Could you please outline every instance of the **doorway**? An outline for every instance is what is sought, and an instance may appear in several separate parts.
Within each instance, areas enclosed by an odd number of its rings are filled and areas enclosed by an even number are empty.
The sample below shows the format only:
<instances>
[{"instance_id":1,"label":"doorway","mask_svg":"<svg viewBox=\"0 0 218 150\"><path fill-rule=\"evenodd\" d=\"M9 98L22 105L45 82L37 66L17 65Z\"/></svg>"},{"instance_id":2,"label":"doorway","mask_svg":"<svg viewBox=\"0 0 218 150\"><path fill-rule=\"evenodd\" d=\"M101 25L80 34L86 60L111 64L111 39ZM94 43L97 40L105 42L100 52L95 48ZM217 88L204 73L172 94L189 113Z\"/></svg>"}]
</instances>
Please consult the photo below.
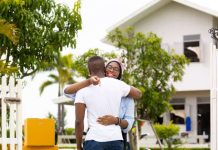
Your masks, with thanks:
<instances>
[{"instance_id":1,"label":"doorway","mask_svg":"<svg viewBox=\"0 0 218 150\"><path fill-rule=\"evenodd\" d=\"M204 134L208 135L209 138L205 141L208 142L210 142L210 104L198 104L197 107L197 123L198 121L197 127L198 125L197 131L198 135L202 135Z\"/></svg>"}]
</instances>

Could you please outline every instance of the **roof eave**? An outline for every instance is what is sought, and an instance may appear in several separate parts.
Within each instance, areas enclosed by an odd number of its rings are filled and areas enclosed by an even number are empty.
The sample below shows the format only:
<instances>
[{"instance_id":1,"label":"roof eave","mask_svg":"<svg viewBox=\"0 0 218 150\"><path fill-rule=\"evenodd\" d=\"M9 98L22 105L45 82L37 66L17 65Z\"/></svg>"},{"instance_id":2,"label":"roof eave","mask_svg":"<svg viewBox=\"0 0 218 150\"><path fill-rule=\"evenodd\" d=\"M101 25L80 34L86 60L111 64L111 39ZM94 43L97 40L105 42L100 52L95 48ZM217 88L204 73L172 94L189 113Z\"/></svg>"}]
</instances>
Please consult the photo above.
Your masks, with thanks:
<instances>
[{"instance_id":1,"label":"roof eave","mask_svg":"<svg viewBox=\"0 0 218 150\"><path fill-rule=\"evenodd\" d=\"M188 7L191 7L192 8L200 11L213 16L217 18L218 18L218 12L214 10L212 10L203 6L197 4L187 0L172 0L180 4L184 5Z\"/></svg>"},{"instance_id":2,"label":"roof eave","mask_svg":"<svg viewBox=\"0 0 218 150\"><path fill-rule=\"evenodd\" d=\"M157 10L172 1L173 1L191 8L195 9L213 16L217 18L218 18L218 12L207 8L199 5L195 3L191 2L187 0L152 0L147 4L133 13L127 17L123 19L117 23L106 30L107 32L108 33L109 33L115 29L118 28L122 29L121 30L129 26L132 26L137 22L143 18L147 16L153 12ZM101 41L107 44L113 45L112 43L108 41L106 35Z\"/></svg>"},{"instance_id":3,"label":"roof eave","mask_svg":"<svg viewBox=\"0 0 218 150\"><path fill-rule=\"evenodd\" d=\"M134 12L128 16L117 23L106 30L108 32L110 32L115 29L119 27L120 29L121 27L121 29L126 27L131 26L135 23L141 19L145 17L151 13L158 9L164 5L170 2L172 0L155 0L151 1L147 4Z\"/></svg>"},{"instance_id":4,"label":"roof eave","mask_svg":"<svg viewBox=\"0 0 218 150\"><path fill-rule=\"evenodd\" d=\"M145 17L151 13L155 11L161 7L165 5L171 1L173 0L153 0L151 1L147 4L134 12L114 25L107 29L106 32L109 33L115 29L118 28L123 29L129 26L131 26L133 25L141 19ZM101 41L104 43L111 45L113 45L112 43L108 41L106 35Z\"/></svg>"}]
</instances>

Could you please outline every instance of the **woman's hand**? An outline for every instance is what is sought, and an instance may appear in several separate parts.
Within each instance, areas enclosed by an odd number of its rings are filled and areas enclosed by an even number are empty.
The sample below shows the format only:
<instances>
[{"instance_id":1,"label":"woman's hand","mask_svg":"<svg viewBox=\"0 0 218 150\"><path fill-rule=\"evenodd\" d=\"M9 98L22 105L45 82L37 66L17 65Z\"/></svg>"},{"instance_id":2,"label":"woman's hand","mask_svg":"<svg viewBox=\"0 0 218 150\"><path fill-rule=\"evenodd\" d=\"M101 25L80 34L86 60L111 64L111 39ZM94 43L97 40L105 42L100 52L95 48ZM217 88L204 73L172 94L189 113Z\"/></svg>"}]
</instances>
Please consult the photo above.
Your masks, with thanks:
<instances>
[{"instance_id":1,"label":"woman's hand","mask_svg":"<svg viewBox=\"0 0 218 150\"><path fill-rule=\"evenodd\" d=\"M97 120L97 122L103 125L108 125L117 124L118 120L118 118L111 115L104 115L106 116L99 117Z\"/></svg>"}]
</instances>

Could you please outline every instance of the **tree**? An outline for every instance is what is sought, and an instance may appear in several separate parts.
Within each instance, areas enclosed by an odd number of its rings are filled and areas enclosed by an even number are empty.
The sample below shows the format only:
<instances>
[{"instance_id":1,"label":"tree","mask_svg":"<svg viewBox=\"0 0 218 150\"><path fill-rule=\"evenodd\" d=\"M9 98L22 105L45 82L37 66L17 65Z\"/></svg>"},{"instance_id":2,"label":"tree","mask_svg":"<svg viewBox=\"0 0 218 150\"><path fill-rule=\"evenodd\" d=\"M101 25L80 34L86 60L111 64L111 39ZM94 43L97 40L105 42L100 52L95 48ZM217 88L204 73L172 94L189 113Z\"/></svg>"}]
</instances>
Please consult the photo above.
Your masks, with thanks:
<instances>
[{"instance_id":1,"label":"tree","mask_svg":"<svg viewBox=\"0 0 218 150\"><path fill-rule=\"evenodd\" d=\"M65 84L69 82L74 82L74 80L72 76L73 61L73 57L72 54L67 54L69 55L61 56L56 58L56 64L53 66L52 70L56 70L58 74L59 75L54 74L50 74L49 76L51 79L52 80L45 81L40 87L40 96L46 87L55 83L58 83L59 87L58 94L58 96L61 96L63 93L63 91L62 91Z\"/></svg>"},{"instance_id":2,"label":"tree","mask_svg":"<svg viewBox=\"0 0 218 150\"><path fill-rule=\"evenodd\" d=\"M14 45L12 41L7 37L3 35L0 35L0 59L7 67L8 65L17 67L19 71L16 75L22 78L26 76L31 75L40 69L46 68L50 66L54 65L55 58L59 56L62 49L67 46L74 48L76 47L76 36L77 32L81 29L81 17L79 12L80 6L80 1L75 2L73 10L70 10L67 6L54 3L54 0L23 0L23 4L17 5L17 1L21 0L5 0L0 2L0 16L4 19L9 23L15 24L18 29L19 27L19 41L17 41L17 45Z\"/></svg>"},{"instance_id":3,"label":"tree","mask_svg":"<svg viewBox=\"0 0 218 150\"><path fill-rule=\"evenodd\" d=\"M161 39L157 35L153 33L149 33L145 34L140 32L135 33L133 28L129 27L123 31L116 29L108 34L107 39L121 50L121 56L124 60L127 66L124 72L123 77L124 81L141 89L143 95L141 99L137 105L137 111L138 115L137 117L150 120L153 122L163 113L170 108L169 101L172 95L175 91L173 84L175 82L181 80L184 73L184 69L188 61L184 55L178 55L173 52L173 50L169 53L165 50L161 48Z\"/></svg>"},{"instance_id":4,"label":"tree","mask_svg":"<svg viewBox=\"0 0 218 150\"><path fill-rule=\"evenodd\" d=\"M75 62L74 63L73 68L75 72L75 75L79 76L77 77L81 77L88 78L89 77L89 73L87 67L87 63L89 58L95 55L97 55L103 57L105 60L106 61L113 58L116 58L117 55L113 52L109 52L101 53L99 49L95 48L96 49L90 49L86 52L79 56L75 58Z\"/></svg>"},{"instance_id":5,"label":"tree","mask_svg":"<svg viewBox=\"0 0 218 150\"><path fill-rule=\"evenodd\" d=\"M73 65L73 59L72 54L68 54L70 55L67 55L59 57L56 58L56 64L53 69L55 69L56 70L58 74L57 75L52 73L53 74L49 74L49 77L50 79L42 83L39 90L41 95L45 88L53 84L58 84L58 96L64 95L63 94L63 89L65 84L70 82L70 83L74 82L72 75L73 75L72 71ZM58 130L60 134L64 131L64 125L65 127L64 118L64 114L67 112L64 112L64 105L62 104L58 104Z\"/></svg>"},{"instance_id":6,"label":"tree","mask_svg":"<svg viewBox=\"0 0 218 150\"><path fill-rule=\"evenodd\" d=\"M15 46L18 42L19 36L19 29L15 26L17 25L8 22L4 19L0 17L0 35L7 37ZM6 74L11 75L13 73L19 72L18 71L17 67L13 66L10 66L10 64L6 64L3 60L0 59L0 74ZM1 4L1 3L5 2L6 3L10 3L8 2L13 0L0 0L0 6ZM21 5L23 1L21 0L17 1L15 1L17 5ZM2 54L2 50L0 53L0 57Z\"/></svg>"}]
</instances>

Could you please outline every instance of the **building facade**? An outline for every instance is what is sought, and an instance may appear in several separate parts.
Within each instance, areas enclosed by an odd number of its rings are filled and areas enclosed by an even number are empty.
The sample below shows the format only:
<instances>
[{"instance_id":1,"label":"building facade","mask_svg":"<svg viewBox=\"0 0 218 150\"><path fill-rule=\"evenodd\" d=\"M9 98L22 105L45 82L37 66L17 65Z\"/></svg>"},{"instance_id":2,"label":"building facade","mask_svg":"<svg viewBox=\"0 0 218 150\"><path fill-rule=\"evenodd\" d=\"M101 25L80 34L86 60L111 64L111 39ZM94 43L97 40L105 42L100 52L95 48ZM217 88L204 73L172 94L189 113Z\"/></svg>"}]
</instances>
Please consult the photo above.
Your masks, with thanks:
<instances>
[{"instance_id":1,"label":"building facade","mask_svg":"<svg viewBox=\"0 0 218 150\"><path fill-rule=\"evenodd\" d=\"M168 122L170 119L181 127L180 132L188 132L189 136L188 143L200 143L203 136L204 142L210 142L210 69L210 57L211 43L215 43L214 42L207 30L213 27L218 27L218 13L211 10L185 0L186 1L170 0L154 0L149 3L109 29L109 32L116 28L125 28L129 26L133 26L136 32L141 32L145 33L152 32L162 38L162 47L167 51L174 49L176 53L185 55L190 60L190 64L186 67L184 76L182 81L174 84L176 89L176 93L173 96L170 102L174 108L173 112L164 114L164 122ZM191 122L190 131L186 129L187 118L190 118Z\"/></svg>"}]
</instances>

